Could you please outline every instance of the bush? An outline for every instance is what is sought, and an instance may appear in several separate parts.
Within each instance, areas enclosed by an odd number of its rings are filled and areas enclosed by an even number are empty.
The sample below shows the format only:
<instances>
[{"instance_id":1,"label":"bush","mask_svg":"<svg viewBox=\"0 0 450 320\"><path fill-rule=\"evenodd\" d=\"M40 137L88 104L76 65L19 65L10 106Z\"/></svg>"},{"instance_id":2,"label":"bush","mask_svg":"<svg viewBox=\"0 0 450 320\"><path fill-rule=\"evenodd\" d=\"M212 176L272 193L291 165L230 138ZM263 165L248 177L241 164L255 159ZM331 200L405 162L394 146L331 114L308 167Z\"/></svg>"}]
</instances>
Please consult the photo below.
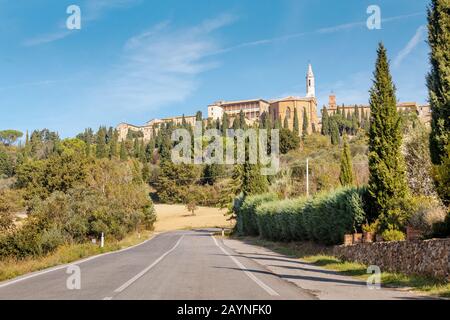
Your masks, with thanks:
<instances>
[{"instance_id":1,"label":"bush","mask_svg":"<svg viewBox=\"0 0 450 320\"><path fill-rule=\"evenodd\" d=\"M401 241L405 240L405 234L402 232L398 230L390 229L383 231L382 236L383 240L388 241Z\"/></svg>"},{"instance_id":2,"label":"bush","mask_svg":"<svg viewBox=\"0 0 450 320\"><path fill-rule=\"evenodd\" d=\"M445 209L442 205L437 199L430 197L417 197L414 199L415 205L414 210L408 220L408 225L415 229L423 232L425 236L430 236L433 231L433 225L440 223L444 221L446 217L446 213Z\"/></svg>"},{"instance_id":3,"label":"bush","mask_svg":"<svg viewBox=\"0 0 450 320\"><path fill-rule=\"evenodd\" d=\"M277 194L265 194L245 197L245 201L242 196L235 199L235 205L234 207L236 215L236 229L239 234L246 235L258 235L259 231L256 216L256 207L261 204L265 202L273 201L277 199Z\"/></svg>"},{"instance_id":4,"label":"bush","mask_svg":"<svg viewBox=\"0 0 450 320\"><path fill-rule=\"evenodd\" d=\"M273 200L273 195L264 195L246 198L240 209L236 213L238 217L238 231L244 234L258 234L264 238L276 241L295 241L310 240L326 244L337 244L342 242L344 234L359 230L365 218L362 196L366 189L356 188L344 188L331 193L322 194L310 200L303 198L292 200ZM255 225L255 217L256 215L257 231Z\"/></svg>"}]
</instances>

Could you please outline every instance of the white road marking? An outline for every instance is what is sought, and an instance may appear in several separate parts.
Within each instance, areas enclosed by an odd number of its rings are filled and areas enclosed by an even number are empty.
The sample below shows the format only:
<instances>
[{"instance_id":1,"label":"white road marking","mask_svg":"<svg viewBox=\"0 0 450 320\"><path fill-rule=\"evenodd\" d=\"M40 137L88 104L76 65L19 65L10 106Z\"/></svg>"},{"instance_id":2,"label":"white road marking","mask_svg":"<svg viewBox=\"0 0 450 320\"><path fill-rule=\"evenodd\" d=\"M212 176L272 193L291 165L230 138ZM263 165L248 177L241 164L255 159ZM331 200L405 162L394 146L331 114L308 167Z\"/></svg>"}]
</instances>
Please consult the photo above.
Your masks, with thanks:
<instances>
[{"instance_id":1,"label":"white road marking","mask_svg":"<svg viewBox=\"0 0 450 320\"><path fill-rule=\"evenodd\" d=\"M151 238L143 242L133 246L118 250L96 255L88 258L54 267L41 271L29 274L12 280L8 280L0 284L0 288L6 287L19 282L32 278L49 273L55 271L67 268L68 266L81 264L97 258L126 251L135 248L144 244L154 239L157 234L154 234Z\"/></svg>"},{"instance_id":2,"label":"white road marking","mask_svg":"<svg viewBox=\"0 0 450 320\"><path fill-rule=\"evenodd\" d=\"M279 296L279 294L274 290L256 277L253 273L249 272L246 267L233 256L231 255L221 246L219 244L213 235L211 235L215 243L227 256L231 258L236 265L251 279L269 294L272 296Z\"/></svg>"},{"instance_id":3,"label":"white road marking","mask_svg":"<svg viewBox=\"0 0 450 320\"><path fill-rule=\"evenodd\" d=\"M177 248L184 237L184 235L182 235L175 245L168 251L161 256L156 260L149 266L136 275L114 291L114 292L119 293L126 289L127 288L140 278L151 269L155 266L161 261L169 254Z\"/></svg>"},{"instance_id":4,"label":"white road marking","mask_svg":"<svg viewBox=\"0 0 450 320\"><path fill-rule=\"evenodd\" d=\"M114 298L112 297L107 297L103 298L103 300L111 300Z\"/></svg>"}]
</instances>

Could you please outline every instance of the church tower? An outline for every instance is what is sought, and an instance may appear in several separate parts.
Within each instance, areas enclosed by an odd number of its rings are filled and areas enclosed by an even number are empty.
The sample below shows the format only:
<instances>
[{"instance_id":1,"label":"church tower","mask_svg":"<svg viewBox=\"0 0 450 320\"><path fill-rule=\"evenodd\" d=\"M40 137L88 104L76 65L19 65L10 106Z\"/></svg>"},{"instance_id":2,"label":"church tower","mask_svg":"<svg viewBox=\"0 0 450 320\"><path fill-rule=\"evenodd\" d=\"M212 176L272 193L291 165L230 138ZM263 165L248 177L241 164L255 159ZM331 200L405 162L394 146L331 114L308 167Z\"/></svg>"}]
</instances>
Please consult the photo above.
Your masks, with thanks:
<instances>
[{"instance_id":1,"label":"church tower","mask_svg":"<svg viewBox=\"0 0 450 320\"><path fill-rule=\"evenodd\" d=\"M315 80L314 75L311 64L309 64L308 67L308 71L306 77L306 84L307 92L306 97L311 98L311 97L315 97Z\"/></svg>"}]
</instances>

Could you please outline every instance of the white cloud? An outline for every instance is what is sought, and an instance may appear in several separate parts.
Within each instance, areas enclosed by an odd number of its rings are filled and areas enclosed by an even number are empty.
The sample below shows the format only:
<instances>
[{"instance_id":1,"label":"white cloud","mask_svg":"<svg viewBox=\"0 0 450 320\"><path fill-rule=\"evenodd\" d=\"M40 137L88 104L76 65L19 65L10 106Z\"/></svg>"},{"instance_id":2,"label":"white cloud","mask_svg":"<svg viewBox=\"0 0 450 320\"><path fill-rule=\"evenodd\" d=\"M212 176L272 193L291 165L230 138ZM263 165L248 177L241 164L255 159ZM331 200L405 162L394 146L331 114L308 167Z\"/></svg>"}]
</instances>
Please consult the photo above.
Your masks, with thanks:
<instances>
[{"instance_id":1,"label":"white cloud","mask_svg":"<svg viewBox=\"0 0 450 320\"><path fill-rule=\"evenodd\" d=\"M416 32L405 47L400 51L394 60L394 64L393 62L394 67L398 67L407 56L411 54L411 53L419 44L425 40L427 29L425 25L421 25L416 31Z\"/></svg>"},{"instance_id":2,"label":"white cloud","mask_svg":"<svg viewBox=\"0 0 450 320\"><path fill-rule=\"evenodd\" d=\"M349 30L363 27L364 29L366 25L366 21L360 21L358 22L352 22L344 24L337 25L329 27L320 28L312 31L306 32L297 33L285 35L273 38L262 39L253 41L245 42L228 48L222 49L212 54L219 54L231 51L242 48L270 44L282 41L284 41L309 35L318 34L334 33L346 30ZM400 20L418 16L425 14L423 12L419 12L406 15L395 16L382 19L382 23L387 23Z\"/></svg>"},{"instance_id":3,"label":"white cloud","mask_svg":"<svg viewBox=\"0 0 450 320\"><path fill-rule=\"evenodd\" d=\"M163 22L144 32L129 39L124 46L122 59L106 76L106 81L92 93L97 96L96 100L103 105L119 110L154 110L164 105L185 100L197 89L199 74L218 66L219 62L208 58L210 52L217 50L220 46L211 36L212 32L231 23L235 19L228 15L223 15L214 19L205 21L199 25L190 28L174 29L169 22Z\"/></svg>"}]
</instances>

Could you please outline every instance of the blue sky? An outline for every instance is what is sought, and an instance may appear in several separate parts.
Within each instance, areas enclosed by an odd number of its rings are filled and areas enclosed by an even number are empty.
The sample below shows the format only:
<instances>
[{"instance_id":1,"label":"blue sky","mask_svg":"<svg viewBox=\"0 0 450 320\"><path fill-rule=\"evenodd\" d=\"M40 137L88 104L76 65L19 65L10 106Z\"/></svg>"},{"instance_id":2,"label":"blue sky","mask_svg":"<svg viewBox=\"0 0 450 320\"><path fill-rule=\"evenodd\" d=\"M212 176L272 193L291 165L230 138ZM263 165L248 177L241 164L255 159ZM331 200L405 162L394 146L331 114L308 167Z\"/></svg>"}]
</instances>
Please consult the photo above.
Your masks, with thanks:
<instances>
[{"instance_id":1,"label":"blue sky","mask_svg":"<svg viewBox=\"0 0 450 320\"><path fill-rule=\"evenodd\" d=\"M23 131L44 128L58 131L62 137L74 136L86 127L114 126L121 122L142 124L152 118L195 113L198 109L206 113L208 104L217 100L260 98L270 99L284 96L305 94L305 75L309 61L313 64L319 106L325 105L329 93L334 90L339 104L367 103L377 43L383 41L389 52L398 100L425 103L427 99L425 76L428 70L428 47L426 43L426 0L218 0L164 1L142 0L46 0L20 1L0 0L0 129L15 128ZM82 30L69 30L65 27L67 7L73 4L81 6ZM367 7L374 4L381 7L382 30L370 30L366 27Z\"/></svg>"}]
</instances>

